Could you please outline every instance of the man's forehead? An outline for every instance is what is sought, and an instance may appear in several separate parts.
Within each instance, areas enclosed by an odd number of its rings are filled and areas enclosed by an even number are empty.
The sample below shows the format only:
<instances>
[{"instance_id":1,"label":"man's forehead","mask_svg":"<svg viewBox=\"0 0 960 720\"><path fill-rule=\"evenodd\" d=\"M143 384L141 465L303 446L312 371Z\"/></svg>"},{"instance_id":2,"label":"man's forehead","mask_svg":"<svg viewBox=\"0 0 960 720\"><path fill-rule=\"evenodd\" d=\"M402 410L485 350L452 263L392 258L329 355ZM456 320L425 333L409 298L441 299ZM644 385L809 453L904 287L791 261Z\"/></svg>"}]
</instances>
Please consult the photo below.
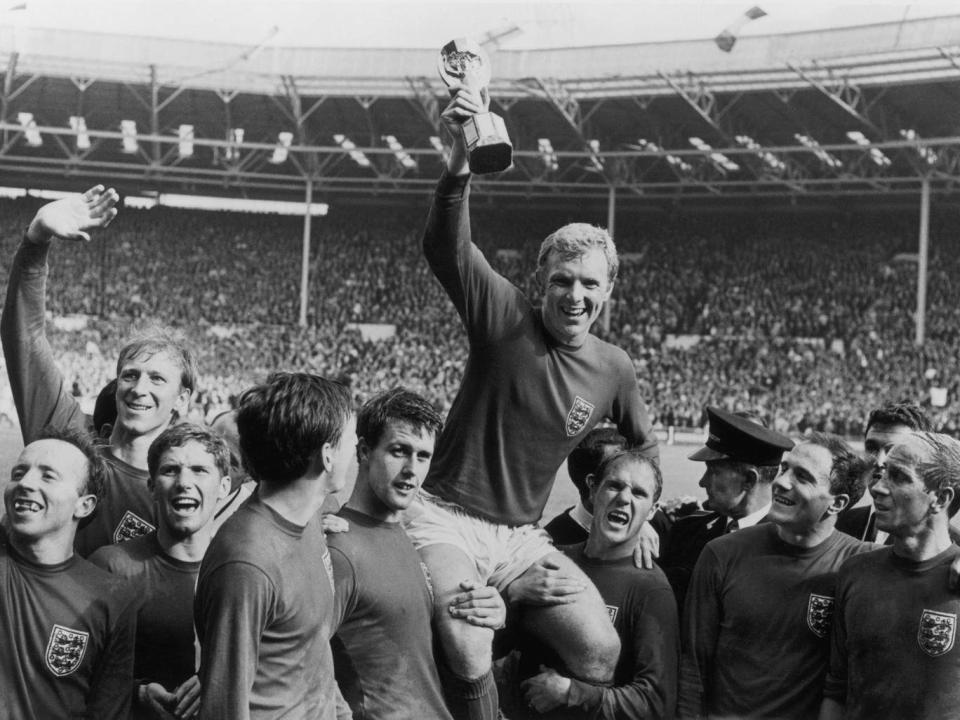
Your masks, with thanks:
<instances>
[{"instance_id":1,"label":"man's forehead","mask_svg":"<svg viewBox=\"0 0 960 720\"><path fill-rule=\"evenodd\" d=\"M614 460L607 468L602 482L617 481L636 486L655 484L654 472L648 464L638 458L627 455Z\"/></svg>"},{"instance_id":2,"label":"man's forehead","mask_svg":"<svg viewBox=\"0 0 960 720\"><path fill-rule=\"evenodd\" d=\"M135 354L125 359L120 369L121 372L129 367L149 367L169 370L172 368L175 372L180 372L181 365L171 351L164 349L157 350L142 350Z\"/></svg>"},{"instance_id":3,"label":"man's forehead","mask_svg":"<svg viewBox=\"0 0 960 720\"><path fill-rule=\"evenodd\" d=\"M412 422L399 419L388 419L384 427L383 438L393 440L402 439L413 440L425 443L433 444L435 440L435 433L431 430L424 426L417 427Z\"/></svg>"},{"instance_id":4,"label":"man's forehead","mask_svg":"<svg viewBox=\"0 0 960 720\"><path fill-rule=\"evenodd\" d=\"M597 247L588 247L574 255L562 254L557 249L552 249L546 258L545 265L549 273L569 271L575 267L579 270L587 269L605 275L609 272L609 267L603 250Z\"/></svg>"},{"instance_id":5,"label":"man's forehead","mask_svg":"<svg viewBox=\"0 0 960 720\"><path fill-rule=\"evenodd\" d=\"M79 472L85 472L88 461L86 456L81 450L71 443L58 439L48 438L35 441L27 445L20 454L17 460L17 465L42 465L51 467L60 472L74 471Z\"/></svg>"},{"instance_id":6,"label":"man's forehead","mask_svg":"<svg viewBox=\"0 0 960 720\"><path fill-rule=\"evenodd\" d=\"M827 448L812 442L801 442L783 455L782 463L789 467L800 467L816 477L821 478L828 478L833 462L833 456Z\"/></svg>"},{"instance_id":7,"label":"man's forehead","mask_svg":"<svg viewBox=\"0 0 960 720\"><path fill-rule=\"evenodd\" d=\"M902 441L913 434L913 429L906 425L902 424L875 424L870 427L865 436L865 442L881 443L885 445L893 444Z\"/></svg>"},{"instance_id":8,"label":"man's forehead","mask_svg":"<svg viewBox=\"0 0 960 720\"><path fill-rule=\"evenodd\" d=\"M160 459L160 463L185 460L195 463L207 462L212 465L216 465L216 457L209 449L200 442L196 440L188 440L181 445L172 446L165 449L161 454Z\"/></svg>"},{"instance_id":9,"label":"man's forehead","mask_svg":"<svg viewBox=\"0 0 960 720\"><path fill-rule=\"evenodd\" d=\"M917 435L910 434L892 446L887 457L887 463L893 463L904 466L913 466L929 456L930 450L924 442Z\"/></svg>"}]
</instances>

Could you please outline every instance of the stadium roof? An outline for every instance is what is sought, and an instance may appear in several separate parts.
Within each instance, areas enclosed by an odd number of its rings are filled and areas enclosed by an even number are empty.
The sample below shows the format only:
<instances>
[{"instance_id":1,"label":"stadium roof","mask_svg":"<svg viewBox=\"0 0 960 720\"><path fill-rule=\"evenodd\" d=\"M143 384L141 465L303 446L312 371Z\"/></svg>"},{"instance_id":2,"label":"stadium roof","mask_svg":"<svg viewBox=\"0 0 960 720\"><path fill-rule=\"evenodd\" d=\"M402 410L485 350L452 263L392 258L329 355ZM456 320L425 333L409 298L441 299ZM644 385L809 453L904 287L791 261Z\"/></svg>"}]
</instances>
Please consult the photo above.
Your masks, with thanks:
<instances>
[{"instance_id":1,"label":"stadium roof","mask_svg":"<svg viewBox=\"0 0 960 720\"><path fill-rule=\"evenodd\" d=\"M3 70L0 161L5 183L74 187L105 177L134 191L207 192L302 199L308 177L319 200L348 195L425 193L440 172L441 152L430 139L442 135L436 118L447 92L435 71L437 46L449 39L456 22L488 36L493 66L493 109L505 117L515 148L515 169L478 184L478 192L526 199L606 199L613 189L622 200L672 203L715 198L805 198L844 195L915 196L924 177L941 196L950 196L960 173L960 14L937 15L943 5L871 7L868 15L888 20L864 25L856 16L832 30L809 29L815 13L805 14L808 30L778 31L790 14L786 6L766 2L770 15L742 26L733 50L724 53L712 38L747 9L744 5L699 3L681 32L664 5L496 5L498 24L486 25L470 5L351 3L349 22L341 5L275 2L275 24L265 28L256 3L150 3L165 14L139 17L142 36L106 31L142 3L112 4L116 22L105 24L95 2L65 6L54 22L26 21L51 4L29 0L26 11L0 13L0 65ZM622 30L640 7L687 39L623 43ZM605 46L557 46L572 25L579 43L606 27ZM369 47L347 46L353 28L367 21ZM121 121L135 122L136 148L123 152ZM279 132L291 132L286 160L274 163ZM180 153L180 126L192 126L193 154ZM19 113L30 113L42 144L32 143ZM78 128L72 118L83 118L91 147L77 149ZM378 47L386 24L402 47ZM415 32L410 18L433 9ZM309 28L317 37L312 45L297 45ZM169 25L182 24L181 39L169 38ZM386 143L389 135L403 148L408 161ZM839 23L835 9L822 22ZM340 41L320 40L335 31Z\"/></svg>"}]
</instances>

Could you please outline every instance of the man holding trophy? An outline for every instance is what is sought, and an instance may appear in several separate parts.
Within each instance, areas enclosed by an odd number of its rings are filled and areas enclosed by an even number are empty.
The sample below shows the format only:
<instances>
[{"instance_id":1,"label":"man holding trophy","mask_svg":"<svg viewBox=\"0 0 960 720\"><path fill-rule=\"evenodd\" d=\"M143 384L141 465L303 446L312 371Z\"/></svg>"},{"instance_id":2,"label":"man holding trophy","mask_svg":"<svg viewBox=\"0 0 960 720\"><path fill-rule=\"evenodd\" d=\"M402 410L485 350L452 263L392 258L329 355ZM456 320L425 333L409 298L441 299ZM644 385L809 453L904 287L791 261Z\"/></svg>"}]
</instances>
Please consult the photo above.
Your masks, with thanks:
<instances>
[{"instance_id":1,"label":"man holding trophy","mask_svg":"<svg viewBox=\"0 0 960 720\"><path fill-rule=\"evenodd\" d=\"M610 683L621 645L600 595L581 570L554 547L538 524L559 466L584 435L605 418L611 419L629 442L651 458L658 458L656 442L628 355L588 332L611 293L618 267L617 252L607 231L580 222L562 227L541 243L536 274L543 290L542 308L533 306L521 290L494 271L471 240L468 201L471 172L497 172L510 167L510 145L502 119L489 113L489 63L479 45L458 39L441 50L440 71L453 97L441 114L453 137L453 146L435 195L424 237L424 255L465 323L470 349L462 383L443 430L419 501L409 512L407 529L429 570L435 592L435 621L451 680L447 690L463 703L452 707L458 717L496 718L497 697L492 675L492 630L468 624L448 611L465 579L491 584L511 596L520 585L563 588L559 604L521 605L522 626L554 650L564 665L559 671L588 683ZM619 510L611 521L628 525L632 520Z\"/></svg>"}]
</instances>

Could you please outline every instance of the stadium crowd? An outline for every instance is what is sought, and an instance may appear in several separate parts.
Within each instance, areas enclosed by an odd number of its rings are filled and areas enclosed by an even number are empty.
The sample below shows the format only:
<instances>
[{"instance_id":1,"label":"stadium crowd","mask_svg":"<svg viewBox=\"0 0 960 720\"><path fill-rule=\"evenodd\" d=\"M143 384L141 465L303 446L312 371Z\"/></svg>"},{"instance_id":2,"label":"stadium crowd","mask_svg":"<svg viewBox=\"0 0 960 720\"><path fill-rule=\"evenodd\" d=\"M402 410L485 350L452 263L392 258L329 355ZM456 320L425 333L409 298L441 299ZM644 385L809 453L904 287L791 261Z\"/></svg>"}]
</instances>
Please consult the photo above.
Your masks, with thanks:
<instances>
[{"instance_id":1,"label":"stadium crowd","mask_svg":"<svg viewBox=\"0 0 960 720\"><path fill-rule=\"evenodd\" d=\"M957 303L960 254L945 225L933 225L925 346L913 346L917 264L896 258L915 249L912 215L868 219L826 220L801 216L788 219L706 218L625 221L618 246L624 258L613 300L609 331L594 331L629 351L657 426L701 427L706 404L753 411L777 428L794 432L810 428L856 436L865 421L864 410L894 396L927 406L938 430L960 432L960 339ZM183 329L198 349L203 369L196 399L209 416L225 405L253 380L280 365L347 377L358 399L364 399L390 379L402 379L446 411L464 368L462 329L417 250L421 212L383 207L374 213L334 208L330 216L314 223L308 327L297 327L301 224L296 218L170 210L126 211L101 250L68 245L57 258L48 307L54 316L78 312L91 317L85 331L51 333L57 355L81 395L92 397L111 377L110 361L133 325L160 317ZM481 207L476 213L477 242L501 273L536 297L536 285L527 273L535 248L529 239L546 236L549 220L536 215L505 218ZM36 205L24 200L2 202L3 262L12 256L13 244ZM365 340L352 323L391 324L397 334L382 340ZM931 387L946 390L945 404L931 405ZM671 342L676 337L695 336L697 344Z\"/></svg>"}]
</instances>

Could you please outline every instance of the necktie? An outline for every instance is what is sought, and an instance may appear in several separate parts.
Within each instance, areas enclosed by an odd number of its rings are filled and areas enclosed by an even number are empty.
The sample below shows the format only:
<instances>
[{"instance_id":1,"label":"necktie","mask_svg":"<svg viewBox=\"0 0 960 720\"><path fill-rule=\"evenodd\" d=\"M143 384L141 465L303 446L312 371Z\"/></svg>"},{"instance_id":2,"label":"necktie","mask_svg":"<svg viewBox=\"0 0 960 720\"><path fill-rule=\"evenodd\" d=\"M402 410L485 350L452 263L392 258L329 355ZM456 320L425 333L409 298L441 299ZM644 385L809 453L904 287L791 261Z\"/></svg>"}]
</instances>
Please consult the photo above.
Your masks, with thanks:
<instances>
[{"instance_id":1,"label":"necktie","mask_svg":"<svg viewBox=\"0 0 960 720\"><path fill-rule=\"evenodd\" d=\"M733 533L739 529L739 522L735 519L731 519L728 523L725 530L725 533Z\"/></svg>"}]
</instances>

